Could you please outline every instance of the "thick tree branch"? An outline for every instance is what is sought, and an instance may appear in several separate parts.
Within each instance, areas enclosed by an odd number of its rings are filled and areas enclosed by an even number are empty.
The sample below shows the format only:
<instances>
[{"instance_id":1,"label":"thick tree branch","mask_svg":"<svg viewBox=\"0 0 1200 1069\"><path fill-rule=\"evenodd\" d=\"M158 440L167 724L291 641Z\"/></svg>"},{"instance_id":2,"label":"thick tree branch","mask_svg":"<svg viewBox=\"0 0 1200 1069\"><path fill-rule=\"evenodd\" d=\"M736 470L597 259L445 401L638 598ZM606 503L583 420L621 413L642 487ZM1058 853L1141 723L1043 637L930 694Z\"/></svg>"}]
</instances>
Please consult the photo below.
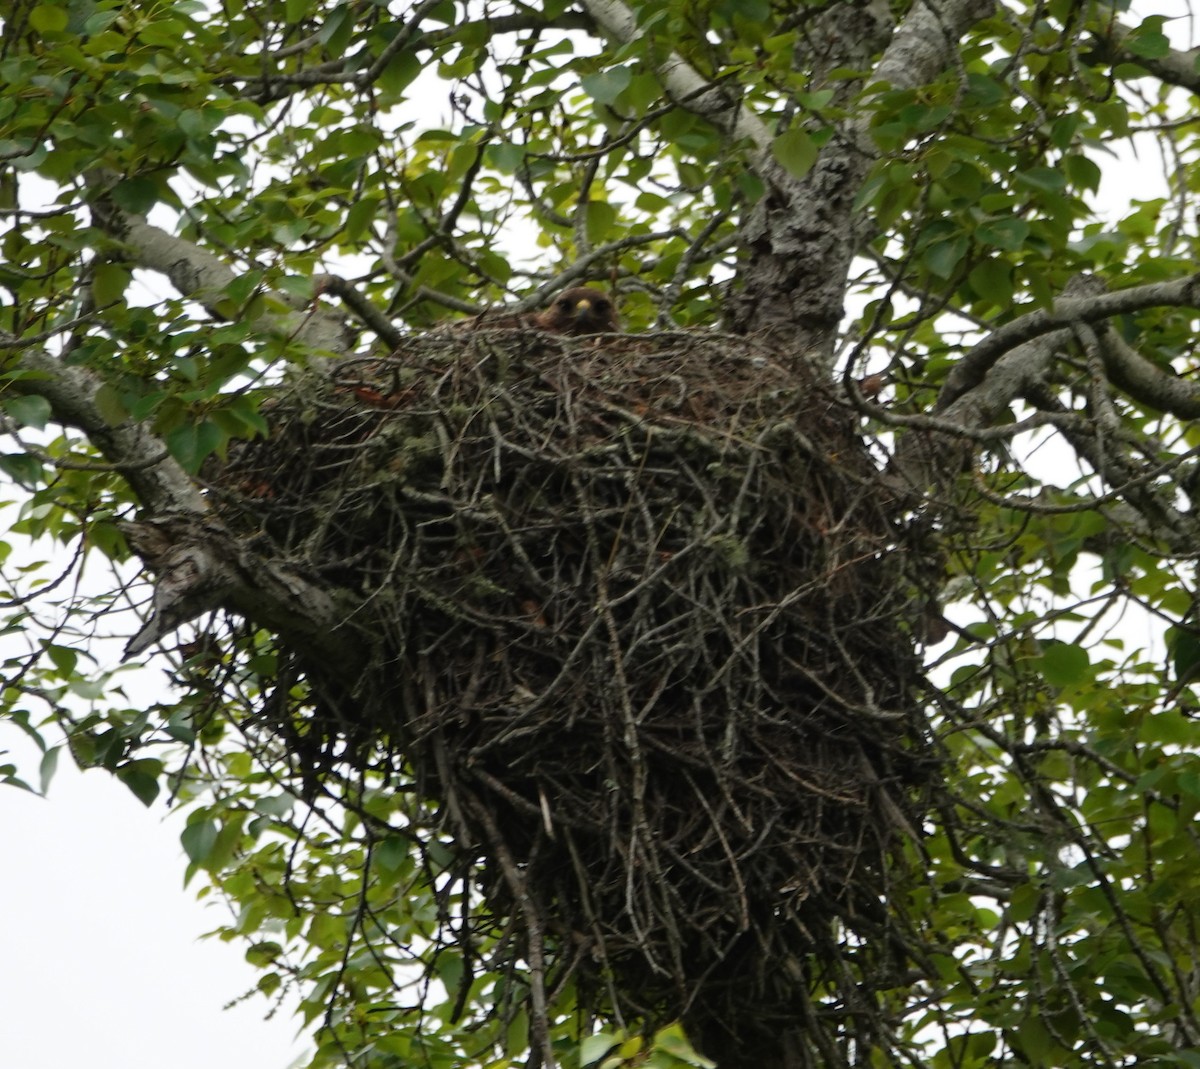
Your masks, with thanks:
<instances>
[{"instance_id":1,"label":"thick tree branch","mask_svg":"<svg viewBox=\"0 0 1200 1069\"><path fill-rule=\"evenodd\" d=\"M25 346L20 339L0 331L0 347L17 351L16 367L34 374L10 381L10 388L44 397L49 403L55 419L62 424L80 430L104 457L121 472L141 503L151 511L203 516L209 509L202 494L179 464L171 458L161 439L149 433L144 425L130 421L114 426L102 413L95 399L104 382L85 368L65 364L38 346Z\"/></svg>"},{"instance_id":2,"label":"thick tree branch","mask_svg":"<svg viewBox=\"0 0 1200 1069\"><path fill-rule=\"evenodd\" d=\"M1200 418L1200 385L1167 373L1146 359L1126 342L1115 329L1109 327L1099 332L1100 349L1109 381L1140 403L1187 420Z\"/></svg>"},{"instance_id":3,"label":"thick tree branch","mask_svg":"<svg viewBox=\"0 0 1200 1069\"><path fill-rule=\"evenodd\" d=\"M802 182L790 177L776 162L770 150L775 133L737 97L703 76L675 52L657 66L659 76L670 99L714 124L732 142L747 141L753 146L749 162L774 192L763 199L743 230L748 255L744 286L731 302L731 326L738 330L771 328L793 337L798 345L815 350L827 350L842 312L846 273L856 248L851 220L855 196L876 156L868 112L849 124L825 147L814 169ZM944 70L961 34L992 11L995 0L920 0L892 39L871 80L897 89L921 85ZM583 6L607 35L625 45L643 34L629 8L619 0L583 0ZM843 49L861 49L861 27L855 24L855 32L840 35ZM854 66L845 55L838 62Z\"/></svg>"},{"instance_id":4,"label":"thick tree branch","mask_svg":"<svg viewBox=\"0 0 1200 1069\"><path fill-rule=\"evenodd\" d=\"M902 439L893 465L907 486L923 492L925 488L956 477L965 467L972 447L970 432L992 427L1015 401L1024 398L1042 411L1062 418L1055 426L1079 456L1113 488L1127 505L1105 507L1106 514L1119 515L1122 526L1150 543L1164 543L1177 553L1193 554L1198 535L1195 519L1176 508L1172 492L1159 486L1161 471L1146 469L1130 459L1116 436L1105 442L1092 420L1085 428L1074 424L1047 383L1048 372L1075 333L1070 326L1058 326L1017 345L997 357L984 377L946 403L939 413L939 422L950 422L962 430L965 439L919 431L907 435ZM1099 297L1066 296L1063 301L1082 305ZM1086 277L1067 291L1084 288L1091 280Z\"/></svg>"},{"instance_id":5,"label":"thick tree branch","mask_svg":"<svg viewBox=\"0 0 1200 1069\"><path fill-rule=\"evenodd\" d=\"M284 564L262 558L218 521L177 516L153 518L120 525L131 547L156 575L152 616L126 646L126 657L136 657L184 624L218 607L231 610L278 633L285 642L302 652L356 671L367 659L371 641L351 624L358 598L347 592L340 595L312 582Z\"/></svg>"},{"instance_id":6,"label":"thick tree branch","mask_svg":"<svg viewBox=\"0 0 1200 1069\"><path fill-rule=\"evenodd\" d=\"M657 73L668 96L677 104L709 121L732 141L748 140L755 148L754 168L761 173L766 170L774 171L769 165L772 132L745 104L718 84L707 80L677 53L672 52L658 65ZM621 0L581 0L581 4L605 34L623 45L629 44L643 36L644 31L638 27L634 14Z\"/></svg>"},{"instance_id":7,"label":"thick tree branch","mask_svg":"<svg viewBox=\"0 0 1200 1069\"><path fill-rule=\"evenodd\" d=\"M871 135L872 113L860 107L855 117L838 127L804 180L775 184L774 192L761 200L743 226L744 257L740 290L732 295L730 326L737 331L769 329L826 362L831 358L838 325L843 317L846 279L864 232L856 216L856 198L879 152ZM960 37L994 9L994 0L919 0L898 28L866 83L886 88L911 88L934 80L951 62ZM849 66L854 67L859 36L843 34ZM857 13L847 8L847 17Z\"/></svg>"},{"instance_id":8,"label":"thick tree branch","mask_svg":"<svg viewBox=\"0 0 1200 1069\"><path fill-rule=\"evenodd\" d=\"M283 564L262 558L213 517L204 494L146 425L130 420L113 426L95 401L104 381L85 368L65 364L36 345L28 345L8 333L0 332L0 348L16 352L14 367L32 374L9 380L9 388L46 398L57 423L80 430L113 467L120 471L150 517L121 525L131 547L156 576L153 616L128 645L126 655L133 658L189 620L219 607L229 608L276 631L295 647L355 664L364 656L365 640L348 626L354 599L343 600Z\"/></svg>"},{"instance_id":9,"label":"thick tree branch","mask_svg":"<svg viewBox=\"0 0 1200 1069\"><path fill-rule=\"evenodd\" d=\"M120 239L135 265L162 274L179 293L200 303L215 317L224 320L232 319L241 311L232 305L227 289L239 277L226 263L210 251L152 225L141 215L124 211L102 196L93 205L97 220L107 231ZM352 343L352 334L343 320L329 309L317 303L308 311L286 310L300 304L295 298L271 292L269 296L279 307L280 311L261 314L252 322L257 333L296 340L319 353L335 355L349 353Z\"/></svg>"},{"instance_id":10,"label":"thick tree branch","mask_svg":"<svg viewBox=\"0 0 1200 1069\"><path fill-rule=\"evenodd\" d=\"M380 309L363 295L350 280L332 274L316 275L313 281L316 294L329 293L339 297L358 319L376 333L379 338L391 348L397 348L404 336L403 331L397 329Z\"/></svg>"},{"instance_id":11,"label":"thick tree branch","mask_svg":"<svg viewBox=\"0 0 1200 1069\"><path fill-rule=\"evenodd\" d=\"M1031 312L1000 327L977 345L958 362L947 378L937 403L938 410L945 411L959 398L982 383L984 378L1003 355L1021 345L1075 322L1093 323L1117 315L1140 311L1154 306L1200 307L1200 273L1173 282L1152 284L1094 296L1080 297L1065 296L1056 301L1053 309Z\"/></svg>"},{"instance_id":12,"label":"thick tree branch","mask_svg":"<svg viewBox=\"0 0 1200 1069\"><path fill-rule=\"evenodd\" d=\"M961 37L974 25L991 14L995 7L995 0L920 0L900 25L869 81L893 88L913 88L930 82L944 71ZM869 143L870 113L864 111L855 123L863 148Z\"/></svg>"},{"instance_id":13,"label":"thick tree branch","mask_svg":"<svg viewBox=\"0 0 1200 1069\"><path fill-rule=\"evenodd\" d=\"M1064 428L1062 434L1077 455L1119 492L1124 502L1103 507L1104 514L1128 536L1138 538L1149 544L1165 544L1175 553L1190 557L1196 553L1197 533L1195 518L1178 510L1171 499L1173 495L1155 489L1145 474L1113 450L1100 448L1095 435ZM1061 411L1061 402L1046 383L1034 383L1025 393L1026 400L1045 411ZM1110 536L1105 533L1096 540L1099 545L1105 543Z\"/></svg>"},{"instance_id":14,"label":"thick tree branch","mask_svg":"<svg viewBox=\"0 0 1200 1069\"><path fill-rule=\"evenodd\" d=\"M1100 53L1108 62L1118 62L1136 65L1165 83L1187 89L1194 93L1200 93L1200 72L1197 68L1197 63L1200 58L1200 49L1185 51L1170 49L1160 56L1146 57L1128 46L1136 31L1118 23L1114 23L1107 35L1096 35L1095 40Z\"/></svg>"},{"instance_id":15,"label":"thick tree branch","mask_svg":"<svg viewBox=\"0 0 1200 1069\"><path fill-rule=\"evenodd\" d=\"M1071 340L1071 331L1065 328L1025 343L1000 357L985 382L962 394L939 414L938 423L952 427L954 431L928 430L918 420L914 429L900 439L892 467L905 487L922 497L928 487L952 483L966 468L975 449L974 432L991 428L1013 402L1028 394L1040 384L1063 346Z\"/></svg>"}]
</instances>

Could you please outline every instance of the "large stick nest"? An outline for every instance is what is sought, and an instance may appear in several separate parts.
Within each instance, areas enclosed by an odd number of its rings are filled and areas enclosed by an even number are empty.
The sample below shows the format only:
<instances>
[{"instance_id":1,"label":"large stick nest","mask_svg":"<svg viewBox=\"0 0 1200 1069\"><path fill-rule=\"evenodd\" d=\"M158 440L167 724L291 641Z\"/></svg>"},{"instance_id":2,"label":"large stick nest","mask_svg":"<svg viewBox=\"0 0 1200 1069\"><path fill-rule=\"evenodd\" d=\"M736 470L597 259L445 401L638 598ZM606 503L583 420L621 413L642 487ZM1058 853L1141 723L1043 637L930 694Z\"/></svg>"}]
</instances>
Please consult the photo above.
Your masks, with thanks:
<instances>
[{"instance_id":1,"label":"large stick nest","mask_svg":"<svg viewBox=\"0 0 1200 1069\"><path fill-rule=\"evenodd\" d=\"M795 1021L807 991L838 973L830 963L885 930L890 863L905 828L919 827L933 772L916 694L921 679L912 634L917 569L885 480L857 437L852 413L808 369L751 340L703 334L560 340L533 331L441 333L414 339L390 358L339 363L331 374L301 378L270 404L271 438L242 448L212 482L221 512L239 528L260 531L265 549L362 596L356 624L372 636L369 670L350 681L311 658L299 666L321 698L305 714L324 738L350 739L353 762L387 751L442 808L447 833L475 860L488 913L513 933L499 952L533 967L534 985L553 989L571 976L583 1006L656 1020L682 1015L702 1044L720 1048L719 1021L738 1029L741 1048Z\"/></svg>"}]
</instances>

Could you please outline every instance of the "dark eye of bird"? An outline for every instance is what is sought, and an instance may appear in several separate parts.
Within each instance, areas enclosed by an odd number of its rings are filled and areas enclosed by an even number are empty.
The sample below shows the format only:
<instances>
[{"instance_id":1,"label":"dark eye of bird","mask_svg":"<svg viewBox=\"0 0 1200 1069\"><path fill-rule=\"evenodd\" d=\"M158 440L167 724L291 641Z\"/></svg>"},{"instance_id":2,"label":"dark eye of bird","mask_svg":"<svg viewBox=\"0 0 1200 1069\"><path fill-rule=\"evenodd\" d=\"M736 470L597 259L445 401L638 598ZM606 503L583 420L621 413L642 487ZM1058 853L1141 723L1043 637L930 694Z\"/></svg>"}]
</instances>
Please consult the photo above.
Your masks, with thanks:
<instances>
[{"instance_id":1,"label":"dark eye of bird","mask_svg":"<svg viewBox=\"0 0 1200 1069\"><path fill-rule=\"evenodd\" d=\"M558 304L561 310L565 311L569 311L571 308L571 304L569 300L563 299L558 302Z\"/></svg>"}]
</instances>

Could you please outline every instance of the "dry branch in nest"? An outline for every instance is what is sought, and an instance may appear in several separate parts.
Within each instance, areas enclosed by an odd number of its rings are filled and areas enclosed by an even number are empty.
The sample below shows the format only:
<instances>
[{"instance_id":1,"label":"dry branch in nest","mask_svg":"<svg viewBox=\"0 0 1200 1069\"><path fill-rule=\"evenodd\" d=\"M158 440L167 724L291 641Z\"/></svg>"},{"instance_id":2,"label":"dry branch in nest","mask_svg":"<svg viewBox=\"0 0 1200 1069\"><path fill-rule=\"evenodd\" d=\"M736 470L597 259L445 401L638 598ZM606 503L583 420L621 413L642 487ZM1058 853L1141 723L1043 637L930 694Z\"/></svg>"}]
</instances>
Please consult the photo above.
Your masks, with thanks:
<instances>
[{"instance_id":1,"label":"dry branch in nest","mask_svg":"<svg viewBox=\"0 0 1200 1069\"><path fill-rule=\"evenodd\" d=\"M887 970L889 866L904 828L919 826L933 771L916 693L921 680L911 630L916 569L885 482L855 433L852 415L806 369L751 340L702 334L562 340L526 331L436 334L412 340L389 359L340 363L329 378L305 378L271 403L271 439L244 447L213 480L220 514L271 554L361 596L355 623L370 639L370 668L349 681L311 658L298 666L318 698L303 711L310 730L365 767L385 754L441 806L445 829L475 862L488 915L514 933L499 953L531 974L535 1047L542 998L572 980L582 1006L656 1022L681 1015L703 1049L770 1055L780 1030L826 1014L856 1015L870 970Z\"/></svg>"}]
</instances>

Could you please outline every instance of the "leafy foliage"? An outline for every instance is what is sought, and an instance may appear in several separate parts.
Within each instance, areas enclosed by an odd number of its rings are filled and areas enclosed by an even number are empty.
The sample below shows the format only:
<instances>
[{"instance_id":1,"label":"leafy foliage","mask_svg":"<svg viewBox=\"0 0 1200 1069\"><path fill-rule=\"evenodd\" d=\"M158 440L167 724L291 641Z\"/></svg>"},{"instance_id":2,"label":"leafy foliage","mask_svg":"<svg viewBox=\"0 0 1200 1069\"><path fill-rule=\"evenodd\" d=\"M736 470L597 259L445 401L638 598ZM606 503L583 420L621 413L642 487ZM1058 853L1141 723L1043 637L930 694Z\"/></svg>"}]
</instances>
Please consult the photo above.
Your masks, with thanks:
<instances>
[{"instance_id":1,"label":"leafy foliage","mask_svg":"<svg viewBox=\"0 0 1200 1069\"><path fill-rule=\"evenodd\" d=\"M524 990L433 939L454 901L476 893L428 802L383 770L303 779L303 736L264 743L244 719L281 680L278 617L193 615L150 670L170 675L169 697L121 664L120 639L139 630L152 589L138 573L127 521L180 509L207 462L271 433L270 388L294 365L390 351L404 333L506 301L523 310L584 279L617 289L629 329L738 326L741 297L781 346L812 350L860 403L866 432L890 450L942 562L949 641L929 644L930 708L949 796L905 849L924 879L895 892L889 906L909 922L911 967L879 995L887 1027L868 1052L843 1037L804 1055L810 1065L1190 1065L1200 1044L1195 817L1200 804L1194 581L1196 250L1196 64L1169 20L1105 2L946 0L931 24L924 2L882 4L637 0L614 22L610 3L351 2L16 0L0 19L0 455L10 532L0 551L5 588L2 719L40 747L40 769L0 762L0 781L44 791L64 744L80 764L107 768L148 804L163 796L186 808L189 875L238 906L227 937L244 939L266 997L298 1001L317 1043L312 1065L509 1065L530 1057ZM555 1058L587 1067L706 1065L674 1026L645 1038L638 1022L589 1020L569 989L556 992L549 1043ZM770 292L763 265L808 259L820 265ZM882 403L854 385L867 372L888 378ZM1137 147L1137 185L1113 162ZM1032 314L1054 307L1059 318L1034 332ZM984 362L988 344L1031 330ZM1149 171L1155 151L1168 161L1166 181Z\"/></svg>"}]
</instances>

